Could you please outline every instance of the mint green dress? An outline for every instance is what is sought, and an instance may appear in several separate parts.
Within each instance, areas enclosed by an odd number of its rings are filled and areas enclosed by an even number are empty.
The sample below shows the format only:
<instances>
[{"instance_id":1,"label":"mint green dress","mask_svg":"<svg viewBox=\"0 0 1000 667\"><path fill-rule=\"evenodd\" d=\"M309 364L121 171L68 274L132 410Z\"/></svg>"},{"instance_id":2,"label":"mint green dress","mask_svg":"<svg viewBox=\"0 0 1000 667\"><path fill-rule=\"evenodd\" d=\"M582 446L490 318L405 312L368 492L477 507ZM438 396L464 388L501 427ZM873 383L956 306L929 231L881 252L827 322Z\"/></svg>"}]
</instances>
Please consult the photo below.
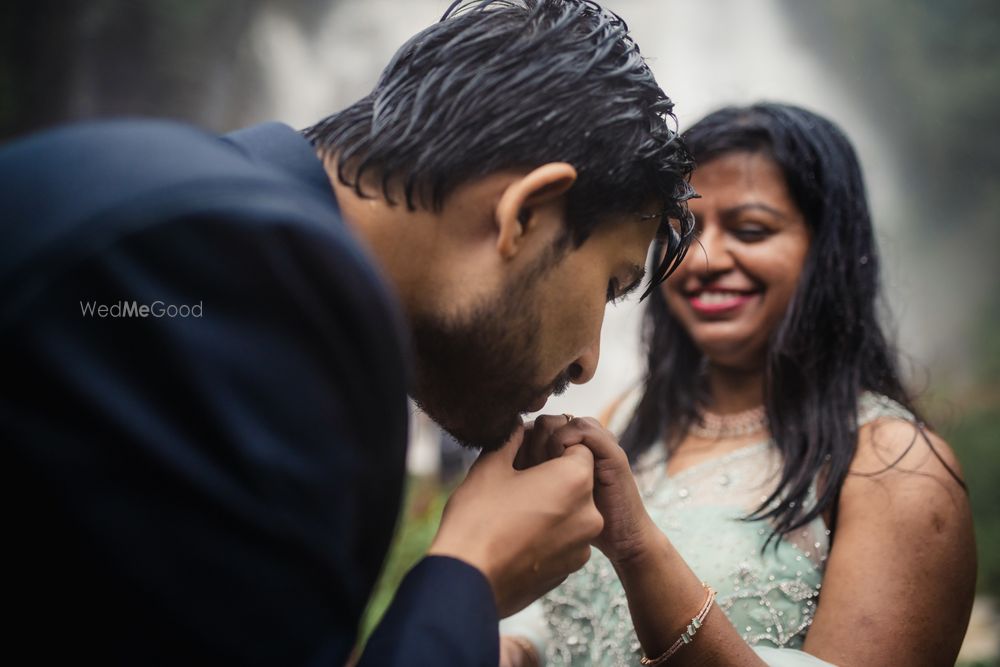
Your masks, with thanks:
<instances>
[{"instance_id":1,"label":"mint green dress","mask_svg":"<svg viewBox=\"0 0 1000 667\"><path fill-rule=\"evenodd\" d=\"M829 664L800 651L815 613L829 547L829 533L820 517L764 549L770 530L766 523L740 520L762 503L776 486L781 466L780 455L770 441L761 441L670 475L663 445L651 448L634 466L638 485L648 512L696 574L718 592L717 607L712 613L722 610L744 639L770 665L788 666ZM520 634L532 640L549 666L636 666L642 653L631 622L626 596L609 561L596 549L587 565L531 607L501 623L501 634ZM914 419L908 411L887 398L866 394L859 405L859 425L884 417ZM806 502L815 503L815 488L811 488Z\"/></svg>"}]
</instances>

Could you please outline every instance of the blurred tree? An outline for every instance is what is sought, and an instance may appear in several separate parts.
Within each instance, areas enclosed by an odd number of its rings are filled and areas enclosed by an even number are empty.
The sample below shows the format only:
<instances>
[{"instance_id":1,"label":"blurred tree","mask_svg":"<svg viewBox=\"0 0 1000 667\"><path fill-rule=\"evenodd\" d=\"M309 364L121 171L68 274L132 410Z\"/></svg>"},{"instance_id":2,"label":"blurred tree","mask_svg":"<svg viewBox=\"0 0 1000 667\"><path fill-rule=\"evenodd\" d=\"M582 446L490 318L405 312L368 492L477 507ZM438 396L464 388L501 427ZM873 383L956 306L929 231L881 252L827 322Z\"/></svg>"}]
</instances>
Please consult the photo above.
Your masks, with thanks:
<instances>
[{"instance_id":1,"label":"blurred tree","mask_svg":"<svg viewBox=\"0 0 1000 667\"><path fill-rule=\"evenodd\" d=\"M839 0L835 2L784 0L789 13L802 29L804 42L817 49L848 86L861 95L884 131L890 133L907 166L912 183L919 184L922 203L933 207L933 214L924 218L932 222L931 233L951 234L960 228L981 225L987 203L991 214L997 202L988 195L1000 170L1000 134L997 130L996 108L1000 108L1000 4L992 0L890 0L874 3L863 0Z\"/></svg>"},{"instance_id":2,"label":"blurred tree","mask_svg":"<svg viewBox=\"0 0 1000 667\"><path fill-rule=\"evenodd\" d=\"M181 119L220 131L237 127L257 118L259 69L249 35L255 19L262 10L286 12L307 31L335 0L88 0L17 0L0 4L0 139L68 120L115 115L159 116Z\"/></svg>"}]
</instances>

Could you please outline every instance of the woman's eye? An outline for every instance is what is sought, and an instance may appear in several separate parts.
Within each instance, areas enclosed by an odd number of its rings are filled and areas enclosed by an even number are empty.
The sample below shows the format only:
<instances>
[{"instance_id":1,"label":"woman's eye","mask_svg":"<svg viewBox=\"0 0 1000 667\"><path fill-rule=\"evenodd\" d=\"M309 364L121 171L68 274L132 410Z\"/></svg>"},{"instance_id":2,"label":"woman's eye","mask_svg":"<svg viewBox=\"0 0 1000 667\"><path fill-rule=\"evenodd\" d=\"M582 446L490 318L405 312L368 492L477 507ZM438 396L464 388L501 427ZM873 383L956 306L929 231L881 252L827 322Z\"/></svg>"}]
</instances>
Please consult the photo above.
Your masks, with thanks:
<instances>
[{"instance_id":1,"label":"woman's eye","mask_svg":"<svg viewBox=\"0 0 1000 667\"><path fill-rule=\"evenodd\" d=\"M750 243L763 240L771 234L770 230L766 228L758 226L748 226L734 229L731 233L741 241Z\"/></svg>"}]
</instances>

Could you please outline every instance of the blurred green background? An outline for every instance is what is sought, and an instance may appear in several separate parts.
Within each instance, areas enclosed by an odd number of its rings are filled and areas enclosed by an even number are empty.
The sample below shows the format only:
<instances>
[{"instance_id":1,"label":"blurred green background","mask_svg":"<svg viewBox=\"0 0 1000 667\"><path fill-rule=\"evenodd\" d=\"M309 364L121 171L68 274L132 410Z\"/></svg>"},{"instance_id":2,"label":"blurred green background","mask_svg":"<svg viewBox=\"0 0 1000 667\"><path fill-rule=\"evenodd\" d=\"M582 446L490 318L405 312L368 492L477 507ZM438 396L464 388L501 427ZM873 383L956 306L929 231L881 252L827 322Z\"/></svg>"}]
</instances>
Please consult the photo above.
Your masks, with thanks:
<instances>
[{"instance_id":1,"label":"blurred green background","mask_svg":"<svg viewBox=\"0 0 1000 667\"><path fill-rule=\"evenodd\" d=\"M888 165L899 194L875 212L883 245L896 260L890 263L888 319L901 341L911 384L934 425L958 451L970 490L978 539L980 607L1000 598L1000 298L997 278L1000 220L1000 4L994 0L701 0L609 0L606 4L630 20L658 78L677 103L682 127L710 108L765 93L832 113L860 147L876 204L885 197L878 171ZM0 3L0 141L66 120L117 115L152 115L183 119L220 132L274 117L301 126L365 93L394 49L413 31L439 17L447 1L221 0L39 0ZM366 621L367 628L388 602L397 581L430 542L447 490L431 478L414 476L396 545ZM584 414L619 390L599 377L584 409L566 410ZM843 97L843 113L803 98L810 88ZM871 130L883 151L871 160L862 124ZM995 635L992 650L980 651L980 664L997 664ZM776 33L797 47L791 54L773 38ZM636 368L610 359L606 351L603 366ZM632 350L621 333L612 345ZM795 58L814 67L804 76ZM770 51L770 60L750 58ZM720 71L733 77L720 83Z\"/></svg>"}]
</instances>

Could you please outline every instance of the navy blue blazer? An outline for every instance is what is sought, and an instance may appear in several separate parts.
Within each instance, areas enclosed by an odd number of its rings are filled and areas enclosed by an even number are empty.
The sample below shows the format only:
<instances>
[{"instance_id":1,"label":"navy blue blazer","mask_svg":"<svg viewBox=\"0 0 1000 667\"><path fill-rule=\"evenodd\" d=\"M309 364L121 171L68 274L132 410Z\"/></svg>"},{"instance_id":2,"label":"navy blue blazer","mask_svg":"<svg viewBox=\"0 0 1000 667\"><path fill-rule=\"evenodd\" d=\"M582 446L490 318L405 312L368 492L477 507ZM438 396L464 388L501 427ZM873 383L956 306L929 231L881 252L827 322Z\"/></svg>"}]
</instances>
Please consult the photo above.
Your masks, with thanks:
<instances>
[{"instance_id":1,"label":"navy blue blazer","mask_svg":"<svg viewBox=\"0 0 1000 667\"><path fill-rule=\"evenodd\" d=\"M359 619L387 551L401 501L407 429L408 354L398 306L365 252L344 225L325 171L307 141L285 125L267 124L221 137L167 122L119 121L67 127L17 141L0 149L0 441L5 491L4 548L5 653L45 663L66 657L101 664L343 665L354 645ZM497 665L496 609L488 583L479 571L453 558L428 558L408 576L360 663L387 665Z\"/></svg>"}]
</instances>

